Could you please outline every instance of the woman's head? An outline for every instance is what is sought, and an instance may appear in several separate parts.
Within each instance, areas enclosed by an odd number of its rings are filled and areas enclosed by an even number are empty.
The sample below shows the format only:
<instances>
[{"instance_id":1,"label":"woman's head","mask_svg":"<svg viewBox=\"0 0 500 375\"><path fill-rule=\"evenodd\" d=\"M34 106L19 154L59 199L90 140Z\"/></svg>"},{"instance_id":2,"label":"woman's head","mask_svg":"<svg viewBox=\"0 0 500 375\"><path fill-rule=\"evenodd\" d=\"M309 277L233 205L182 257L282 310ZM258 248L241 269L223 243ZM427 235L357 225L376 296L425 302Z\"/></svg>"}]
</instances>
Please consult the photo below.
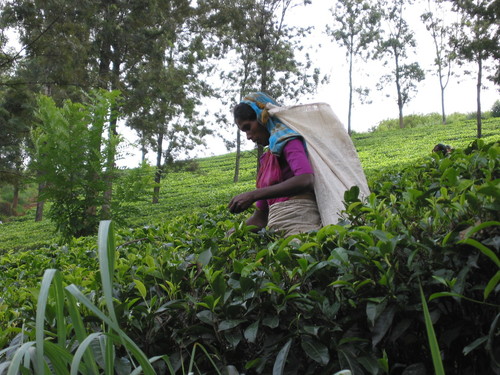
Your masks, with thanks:
<instances>
[{"instance_id":1,"label":"woman's head","mask_svg":"<svg viewBox=\"0 0 500 375\"><path fill-rule=\"evenodd\" d=\"M256 113L249 104L243 102L238 104L233 108L233 113L235 122L243 120L257 120L257 115Z\"/></svg>"},{"instance_id":2,"label":"woman's head","mask_svg":"<svg viewBox=\"0 0 500 375\"><path fill-rule=\"evenodd\" d=\"M289 128L276 117L270 115L269 110L279 105L272 97L262 92L255 92L246 96L241 103L234 107L233 112L236 122L241 130L246 132L247 138L257 143L265 145L269 144L270 151L279 156L288 139L295 137L300 137L300 134ZM265 138L263 134L254 135L245 131L246 128L247 129L265 133Z\"/></svg>"},{"instance_id":3,"label":"woman's head","mask_svg":"<svg viewBox=\"0 0 500 375\"><path fill-rule=\"evenodd\" d=\"M268 130L257 121L257 115L250 105L244 103L240 103L234 107L233 111L234 119L239 129L246 134L247 138L255 143L265 146L269 144L269 138L270 134Z\"/></svg>"}]
</instances>

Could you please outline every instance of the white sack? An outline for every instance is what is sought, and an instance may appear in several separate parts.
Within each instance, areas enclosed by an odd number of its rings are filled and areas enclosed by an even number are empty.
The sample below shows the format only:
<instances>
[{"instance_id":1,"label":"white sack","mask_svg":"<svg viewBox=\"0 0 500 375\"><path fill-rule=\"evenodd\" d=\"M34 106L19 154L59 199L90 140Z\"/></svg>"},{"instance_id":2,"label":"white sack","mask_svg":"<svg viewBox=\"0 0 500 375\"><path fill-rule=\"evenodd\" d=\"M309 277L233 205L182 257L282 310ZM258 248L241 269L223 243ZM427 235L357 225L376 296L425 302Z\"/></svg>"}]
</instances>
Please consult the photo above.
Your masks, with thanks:
<instances>
[{"instance_id":1,"label":"white sack","mask_svg":"<svg viewBox=\"0 0 500 375\"><path fill-rule=\"evenodd\" d=\"M267 104L270 115L278 118L285 124L302 135L306 142L310 161L314 171L315 179L314 183L316 197L323 225L334 224L338 222L340 213L344 208L343 200L345 191L355 185L359 187L361 196L369 196L367 181L352 141L344 127L329 105L325 103L310 104L282 107Z\"/></svg>"}]
</instances>

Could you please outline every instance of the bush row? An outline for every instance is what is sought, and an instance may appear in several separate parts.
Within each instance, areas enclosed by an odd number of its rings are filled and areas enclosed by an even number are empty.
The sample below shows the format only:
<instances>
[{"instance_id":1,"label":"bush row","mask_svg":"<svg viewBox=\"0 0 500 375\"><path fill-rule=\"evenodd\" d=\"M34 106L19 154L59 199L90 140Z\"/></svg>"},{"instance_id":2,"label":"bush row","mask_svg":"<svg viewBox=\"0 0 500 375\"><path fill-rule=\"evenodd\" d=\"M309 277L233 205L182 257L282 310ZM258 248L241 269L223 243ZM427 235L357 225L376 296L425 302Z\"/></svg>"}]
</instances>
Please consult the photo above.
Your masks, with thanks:
<instances>
[{"instance_id":1,"label":"bush row","mask_svg":"<svg viewBox=\"0 0 500 375\"><path fill-rule=\"evenodd\" d=\"M400 170L382 174L371 183L372 193L365 202L359 201L356 189L347 192L345 217L338 225L326 227L317 232L282 239L275 233L263 231L255 234L242 224L243 217L231 217L223 206L205 213L181 216L160 225L118 230L113 294L118 321L127 334L150 356L168 353L171 366L181 372L195 344L202 344L210 356L201 352L194 358L200 373L213 373L213 360L220 369L230 367L239 373L270 373L280 366L285 374L331 373L348 367L355 374L428 374L433 370L420 297L420 286L427 298L445 369L450 374L493 374L498 372L499 292L500 262L498 258L500 230L498 219L500 190L499 179L500 145L476 142L445 157L437 154L427 157L420 164ZM44 253L14 253L2 258L0 265L6 277L0 286L4 296L0 306L4 345L24 325L24 335L33 335L35 308L33 288L42 268L58 268L64 273L66 283L76 283L97 306L104 306L94 246L86 241L72 248L47 249ZM102 329L89 310L81 308L90 331ZM49 331L56 331L54 316L49 313L45 321ZM127 361L126 352L117 351L122 362ZM224 235L232 226L237 229L229 238Z\"/></svg>"}]
</instances>

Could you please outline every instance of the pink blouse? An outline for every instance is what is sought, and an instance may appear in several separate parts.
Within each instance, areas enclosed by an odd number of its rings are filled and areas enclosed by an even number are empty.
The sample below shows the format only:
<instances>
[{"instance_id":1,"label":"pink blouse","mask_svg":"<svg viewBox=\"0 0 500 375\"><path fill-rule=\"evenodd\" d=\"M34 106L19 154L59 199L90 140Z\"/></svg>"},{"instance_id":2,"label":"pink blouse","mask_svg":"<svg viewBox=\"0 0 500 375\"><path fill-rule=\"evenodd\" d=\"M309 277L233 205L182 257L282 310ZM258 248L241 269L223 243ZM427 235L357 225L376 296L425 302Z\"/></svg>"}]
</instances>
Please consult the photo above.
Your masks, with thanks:
<instances>
[{"instance_id":1,"label":"pink blouse","mask_svg":"<svg viewBox=\"0 0 500 375\"><path fill-rule=\"evenodd\" d=\"M304 174L314 174L313 170L308 158L306 152L303 142L299 139L294 139L287 142L280 157L278 157L279 167L279 171L264 171L264 173L273 174L279 177L271 182L272 183L259 181L257 183L259 187L264 187L282 182L292 177ZM281 197L264 200L260 200L256 202L256 207L262 210L267 210L270 205L279 202L287 201L290 197ZM264 154L260 160L261 168L269 155Z\"/></svg>"}]
</instances>

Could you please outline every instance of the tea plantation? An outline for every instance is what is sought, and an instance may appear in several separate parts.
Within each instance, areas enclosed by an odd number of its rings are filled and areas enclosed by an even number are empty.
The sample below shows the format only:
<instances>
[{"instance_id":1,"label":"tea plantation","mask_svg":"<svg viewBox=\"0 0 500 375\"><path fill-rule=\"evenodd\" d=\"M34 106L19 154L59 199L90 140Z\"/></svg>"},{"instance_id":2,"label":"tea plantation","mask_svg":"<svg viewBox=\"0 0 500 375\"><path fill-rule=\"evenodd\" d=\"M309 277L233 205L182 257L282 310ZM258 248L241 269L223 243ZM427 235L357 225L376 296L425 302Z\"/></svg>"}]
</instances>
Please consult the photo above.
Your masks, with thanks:
<instances>
[{"instance_id":1,"label":"tea plantation","mask_svg":"<svg viewBox=\"0 0 500 375\"><path fill-rule=\"evenodd\" d=\"M2 225L0 237L0 373L113 374L332 374L348 368L352 374L498 374L500 370L500 199L500 119L487 119L483 125L483 139L476 142L474 121L354 135L353 139L369 181L371 196L360 202L355 188L345 194L346 208L341 222L312 233L284 238L267 231L252 233L243 225L244 215L230 215L224 206L232 196L255 186L255 156L251 151L243 155L240 182L233 183L234 154L180 163L168 171L162 184L160 204L150 204L150 191L133 190L133 171L123 171L121 187L136 193L134 201L123 205L118 222L102 222L98 236L76 239L70 245L58 246L50 222L34 223L32 213ZM436 143L451 144L455 150L447 157L430 152ZM228 238L225 234L231 228L237 229Z\"/></svg>"}]
</instances>

